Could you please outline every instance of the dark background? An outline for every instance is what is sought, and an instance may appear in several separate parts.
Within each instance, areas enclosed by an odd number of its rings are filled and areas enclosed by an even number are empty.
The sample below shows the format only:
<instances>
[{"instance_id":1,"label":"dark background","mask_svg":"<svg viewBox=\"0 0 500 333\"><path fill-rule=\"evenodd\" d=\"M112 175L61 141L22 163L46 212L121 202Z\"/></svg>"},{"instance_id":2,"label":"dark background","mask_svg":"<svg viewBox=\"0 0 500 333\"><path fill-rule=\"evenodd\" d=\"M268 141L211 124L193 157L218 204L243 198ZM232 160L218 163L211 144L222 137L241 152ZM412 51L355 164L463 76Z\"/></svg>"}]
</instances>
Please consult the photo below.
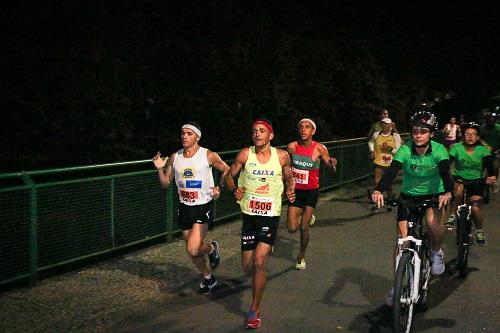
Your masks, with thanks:
<instances>
[{"instance_id":1,"label":"dark background","mask_svg":"<svg viewBox=\"0 0 500 333\"><path fill-rule=\"evenodd\" d=\"M217 151L238 149L250 143L250 125L255 117L265 116L273 121L276 133L274 145L283 145L294 138L298 120L304 116L312 117L318 124L317 141L365 136L381 108L387 108L401 131L405 130L407 119L424 102L435 104L434 109L442 125L450 115L465 114L467 119L476 119L479 112L500 89L499 33L498 12L488 1L468 6L417 3L393 4L389 1L345 3L334 1L293 2L289 1L245 2L241 1L76 1L10 2L2 10L1 97L0 172L147 159L160 150L166 155L179 147L179 128L186 120L197 120L203 127L202 144Z\"/></svg>"}]
</instances>

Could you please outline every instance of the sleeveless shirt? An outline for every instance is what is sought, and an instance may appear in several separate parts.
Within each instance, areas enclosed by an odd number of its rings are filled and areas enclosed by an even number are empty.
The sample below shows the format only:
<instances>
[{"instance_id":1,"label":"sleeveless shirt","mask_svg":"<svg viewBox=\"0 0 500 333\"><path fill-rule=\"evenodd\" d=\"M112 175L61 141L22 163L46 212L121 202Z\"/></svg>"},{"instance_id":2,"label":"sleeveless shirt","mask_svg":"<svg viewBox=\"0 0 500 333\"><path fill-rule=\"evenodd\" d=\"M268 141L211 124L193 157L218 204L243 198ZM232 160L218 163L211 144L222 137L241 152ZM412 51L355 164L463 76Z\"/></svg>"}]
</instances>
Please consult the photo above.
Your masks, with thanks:
<instances>
[{"instance_id":1,"label":"sleeveless shirt","mask_svg":"<svg viewBox=\"0 0 500 333\"><path fill-rule=\"evenodd\" d=\"M175 177L175 181L178 189L179 201L184 204L191 206L204 204L209 202L213 199L210 195L214 182L212 172L212 168L209 164L207 157L207 148L200 147L198 151L190 158L185 158L183 155L183 149L177 151L175 157L173 165Z\"/></svg>"},{"instance_id":2,"label":"sleeveless shirt","mask_svg":"<svg viewBox=\"0 0 500 333\"><path fill-rule=\"evenodd\" d=\"M319 188L319 172L320 162L319 158L315 163L312 158L314 150L318 142L312 141L311 145L307 147L297 144L295 148L295 153L292 154L292 171L295 183L295 188L301 190L308 190L315 189Z\"/></svg>"},{"instance_id":3,"label":"sleeveless shirt","mask_svg":"<svg viewBox=\"0 0 500 333\"><path fill-rule=\"evenodd\" d=\"M250 215L275 216L280 216L281 212L282 196L284 187L282 177L282 168L279 159L278 153L276 147L271 147L271 155L270 160L263 164L258 161L255 151L255 146L250 146L248 158L238 180L238 187L245 187L244 195L242 199L239 203L243 213Z\"/></svg>"}]
</instances>

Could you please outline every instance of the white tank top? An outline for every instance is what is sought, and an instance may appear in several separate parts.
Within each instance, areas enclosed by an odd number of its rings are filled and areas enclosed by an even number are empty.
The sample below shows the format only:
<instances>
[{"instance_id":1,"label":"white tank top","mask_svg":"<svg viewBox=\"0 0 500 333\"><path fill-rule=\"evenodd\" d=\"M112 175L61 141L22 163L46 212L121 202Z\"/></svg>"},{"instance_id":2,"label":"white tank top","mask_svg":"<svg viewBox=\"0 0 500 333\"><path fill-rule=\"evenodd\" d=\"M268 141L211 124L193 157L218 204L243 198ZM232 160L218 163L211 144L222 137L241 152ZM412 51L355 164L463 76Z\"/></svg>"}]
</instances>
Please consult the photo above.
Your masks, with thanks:
<instances>
[{"instance_id":1,"label":"white tank top","mask_svg":"<svg viewBox=\"0 0 500 333\"><path fill-rule=\"evenodd\" d=\"M179 201L184 204L192 206L205 204L212 200L210 193L214 185L214 181L212 172L212 168L209 164L207 157L207 148L200 147L193 157L189 158L185 158L183 155L183 149L176 152L173 165L175 176L175 181L178 189Z\"/></svg>"}]
</instances>

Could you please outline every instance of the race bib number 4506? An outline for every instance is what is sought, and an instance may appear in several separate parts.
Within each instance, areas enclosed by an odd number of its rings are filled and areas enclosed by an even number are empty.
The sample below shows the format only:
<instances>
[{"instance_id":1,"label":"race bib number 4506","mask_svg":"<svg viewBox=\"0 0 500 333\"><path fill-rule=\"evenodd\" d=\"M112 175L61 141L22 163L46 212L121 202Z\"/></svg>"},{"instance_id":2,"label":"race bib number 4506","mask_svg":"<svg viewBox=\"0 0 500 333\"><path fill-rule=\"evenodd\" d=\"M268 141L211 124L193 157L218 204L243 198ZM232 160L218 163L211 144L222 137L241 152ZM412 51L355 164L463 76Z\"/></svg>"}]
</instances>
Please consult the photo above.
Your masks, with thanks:
<instances>
[{"instance_id":1,"label":"race bib number 4506","mask_svg":"<svg viewBox=\"0 0 500 333\"><path fill-rule=\"evenodd\" d=\"M309 172L308 170L304 170L293 168L292 167L292 172L295 183L300 184L308 184L308 180Z\"/></svg>"},{"instance_id":2,"label":"race bib number 4506","mask_svg":"<svg viewBox=\"0 0 500 333\"><path fill-rule=\"evenodd\" d=\"M249 204L248 208L251 213L261 215L269 215L273 210L274 204L274 200L271 198L267 198L253 197L253 196L249 198Z\"/></svg>"}]
</instances>

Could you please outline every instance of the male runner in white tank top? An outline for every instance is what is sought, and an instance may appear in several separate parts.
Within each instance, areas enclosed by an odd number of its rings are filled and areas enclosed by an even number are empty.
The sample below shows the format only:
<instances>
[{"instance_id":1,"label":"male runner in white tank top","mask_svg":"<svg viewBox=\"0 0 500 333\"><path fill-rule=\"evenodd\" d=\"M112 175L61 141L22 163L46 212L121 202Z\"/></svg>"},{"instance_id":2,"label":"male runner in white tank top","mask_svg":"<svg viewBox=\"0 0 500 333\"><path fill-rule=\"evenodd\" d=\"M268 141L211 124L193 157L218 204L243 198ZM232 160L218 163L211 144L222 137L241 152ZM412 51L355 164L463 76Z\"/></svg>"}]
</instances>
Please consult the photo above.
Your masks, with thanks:
<instances>
[{"instance_id":1,"label":"male runner in white tank top","mask_svg":"<svg viewBox=\"0 0 500 333\"><path fill-rule=\"evenodd\" d=\"M181 127L181 140L183 148L173 154L167 159L162 159L159 151L153 159L158 172L160 182L163 188L167 188L174 179L178 189L179 200L178 219L186 245L186 249L192 261L204 276L200 286L200 293L208 294L217 283L212 271L220 263L219 246L217 241L203 242L213 217L213 199L217 199L220 194L219 185L215 186L212 171L212 166L222 173L221 183L229 169L228 165L222 160L218 154L200 146L198 142L201 137L201 126L195 122L188 122ZM206 264L205 255L209 255L210 267Z\"/></svg>"}]
</instances>

